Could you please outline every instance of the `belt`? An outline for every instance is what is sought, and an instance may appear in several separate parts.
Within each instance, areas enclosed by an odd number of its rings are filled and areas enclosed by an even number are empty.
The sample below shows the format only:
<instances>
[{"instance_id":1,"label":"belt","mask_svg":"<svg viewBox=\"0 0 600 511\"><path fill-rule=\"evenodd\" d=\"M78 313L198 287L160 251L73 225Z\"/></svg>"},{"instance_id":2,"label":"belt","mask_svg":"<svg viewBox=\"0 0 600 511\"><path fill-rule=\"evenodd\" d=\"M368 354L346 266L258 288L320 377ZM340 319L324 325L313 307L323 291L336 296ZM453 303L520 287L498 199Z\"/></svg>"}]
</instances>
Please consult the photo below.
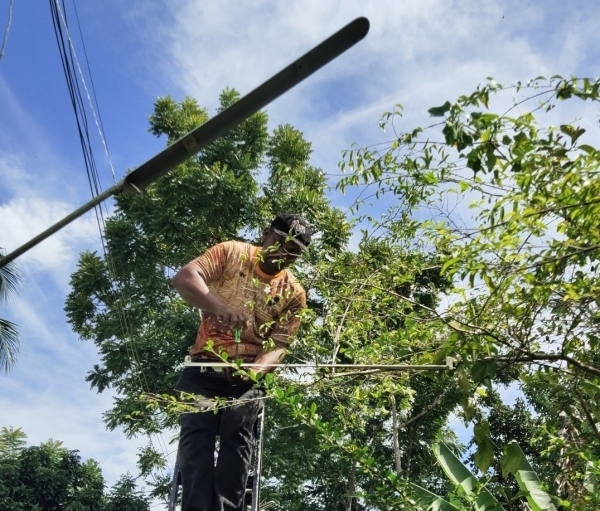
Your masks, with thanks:
<instances>
[{"instance_id":1,"label":"belt","mask_svg":"<svg viewBox=\"0 0 600 511\"><path fill-rule=\"evenodd\" d=\"M201 366L197 366L200 372L202 373L207 372L211 372L220 373L222 372L224 368L222 367L213 367Z\"/></svg>"},{"instance_id":2,"label":"belt","mask_svg":"<svg viewBox=\"0 0 600 511\"><path fill-rule=\"evenodd\" d=\"M208 372L212 372L221 373L224 368L220 367L205 366L199 365L201 366L195 366L201 373ZM202 357L192 357L192 362L200 364L204 362L211 363L220 362L222 361L210 358Z\"/></svg>"},{"instance_id":3,"label":"belt","mask_svg":"<svg viewBox=\"0 0 600 511\"><path fill-rule=\"evenodd\" d=\"M205 366L200 365L196 366L202 374L204 372L209 372L222 373L226 369L234 369L234 366L228 367L223 367ZM203 357L190 357L192 362L198 364L202 364L203 362L212 363L219 362L223 362L222 360L218 359Z\"/></svg>"}]
</instances>

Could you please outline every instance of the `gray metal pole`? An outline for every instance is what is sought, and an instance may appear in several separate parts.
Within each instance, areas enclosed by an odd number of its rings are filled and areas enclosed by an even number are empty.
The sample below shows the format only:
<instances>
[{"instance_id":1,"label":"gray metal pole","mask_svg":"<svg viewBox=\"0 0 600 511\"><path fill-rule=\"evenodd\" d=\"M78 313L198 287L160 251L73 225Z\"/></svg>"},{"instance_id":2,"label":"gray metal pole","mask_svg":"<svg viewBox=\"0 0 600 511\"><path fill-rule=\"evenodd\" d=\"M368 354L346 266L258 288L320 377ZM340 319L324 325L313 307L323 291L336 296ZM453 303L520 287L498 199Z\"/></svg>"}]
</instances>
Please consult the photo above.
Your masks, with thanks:
<instances>
[{"instance_id":1,"label":"gray metal pole","mask_svg":"<svg viewBox=\"0 0 600 511\"><path fill-rule=\"evenodd\" d=\"M423 365L397 364L332 364L326 363L322 364L314 363L284 364L286 363L262 364L264 367L271 368L303 369L308 368L356 369L365 370L371 369L375 370L408 371L412 370L435 371L440 371L454 368L454 360L448 357L446 365L427 364ZM193 362L185 360L183 365L186 367L231 368L235 369L237 367L235 363L212 362ZM239 367L243 369L252 367L256 364L250 363L242 363Z\"/></svg>"},{"instance_id":2,"label":"gray metal pole","mask_svg":"<svg viewBox=\"0 0 600 511\"><path fill-rule=\"evenodd\" d=\"M179 495L180 477L180 469L179 454L178 452L176 459L170 493L168 507L168 511L176 511L177 504Z\"/></svg>"},{"instance_id":3,"label":"gray metal pole","mask_svg":"<svg viewBox=\"0 0 600 511\"><path fill-rule=\"evenodd\" d=\"M103 193L25 244L0 259L1 268L110 196L123 191L140 191L173 168L198 152L212 142L240 124L247 118L299 83L344 52L366 36L369 29L369 21L365 18L358 18L340 30L219 114L172 144L126 176L124 180Z\"/></svg>"}]
</instances>

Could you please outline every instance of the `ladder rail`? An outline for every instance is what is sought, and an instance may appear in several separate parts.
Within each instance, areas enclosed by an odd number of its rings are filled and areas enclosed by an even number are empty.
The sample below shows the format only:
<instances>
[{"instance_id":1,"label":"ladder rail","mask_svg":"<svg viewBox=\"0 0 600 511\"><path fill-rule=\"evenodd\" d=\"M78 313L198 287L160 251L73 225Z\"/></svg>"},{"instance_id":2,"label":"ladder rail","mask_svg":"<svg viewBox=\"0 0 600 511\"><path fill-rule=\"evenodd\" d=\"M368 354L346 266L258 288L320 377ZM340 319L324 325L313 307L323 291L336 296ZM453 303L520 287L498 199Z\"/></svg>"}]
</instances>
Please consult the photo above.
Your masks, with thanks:
<instances>
[{"instance_id":1,"label":"ladder rail","mask_svg":"<svg viewBox=\"0 0 600 511\"><path fill-rule=\"evenodd\" d=\"M179 488L181 481L179 455L178 451L176 458L174 469L173 477L169 499L168 506L168 511L176 511L177 504L179 495Z\"/></svg>"},{"instance_id":2,"label":"ladder rail","mask_svg":"<svg viewBox=\"0 0 600 511\"><path fill-rule=\"evenodd\" d=\"M257 432L255 441L254 458L254 476L252 484L252 501L250 511L259 511L260 499L260 493L262 470L262 453L264 434L265 410L265 406L263 405L260 415L257 421Z\"/></svg>"}]
</instances>

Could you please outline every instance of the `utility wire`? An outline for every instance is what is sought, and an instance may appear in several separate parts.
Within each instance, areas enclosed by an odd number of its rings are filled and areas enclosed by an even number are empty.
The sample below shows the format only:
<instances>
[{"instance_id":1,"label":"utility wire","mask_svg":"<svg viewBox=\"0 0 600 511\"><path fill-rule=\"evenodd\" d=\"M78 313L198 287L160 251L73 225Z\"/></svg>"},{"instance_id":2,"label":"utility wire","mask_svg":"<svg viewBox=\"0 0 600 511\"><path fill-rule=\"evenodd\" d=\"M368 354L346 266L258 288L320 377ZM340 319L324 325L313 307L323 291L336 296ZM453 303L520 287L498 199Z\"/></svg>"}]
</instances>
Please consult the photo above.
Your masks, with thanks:
<instances>
[{"instance_id":1,"label":"utility wire","mask_svg":"<svg viewBox=\"0 0 600 511\"><path fill-rule=\"evenodd\" d=\"M82 93L75 72L75 67L77 67L97 127L110 163L113 180L116 180L107 145L103 134L103 130L96 116L89 92L70 35L65 13L65 4L63 0L61 9L60 0L49 0L58 48L75 118L91 193L93 198L103 192L92 148L89 131L89 125ZM148 389L149 385L143 370L136 344L133 339L133 329L125 305L118 301L113 304L118 313L120 326L125 342L125 348L131 364L134 377L138 379L141 389ZM101 207L96 207L95 211L106 263L114 285L117 279L117 269L106 245L104 235L105 219ZM164 440L157 434L159 446L166 458L168 449ZM151 434L148 434L150 444L154 447ZM92 84L91 73L88 65L88 73ZM83 43L83 37L80 29L81 38ZM96 108L98 104L96 99Z\"/></svg>"},{"instance_id":2,"label":"utility wire","mask_svg":"<svg viewBox=\"0 0 600 511\"><path fill-rule=\"evenodd\" d=\"M95 165L95 161L89 137L87 118L78 82L73 72L73 67L71 51L67 51L67 46L65 40L58 10L59 6L58 0L49 0L52 16L54 29L64 74L66 80L72 107L76 120L77 129L81 146L89 184L92 197L99 195L100 187L99 179ZM101 207L95 208L96 218L101 237L104 220Z\"/></svg>"},{"instance_id":3,"label":"utility wire","mask_svg":"<svg viewBox=\"0 0 600 511\"><path fill-rule=\"evenodd\" d=\"M4 36L2 46L0 49L0 61L4 55L5 48L7 43L9 32L11 27L13 7L14 3L14 0L10 0L9 4L9 8L7 25Z\"/></svg>"},{"instance_id":4,"label":"utility wire","mask_svg":"<svg viewBox=\"0 0 600 511\"><path fill-rule=\"evenodd\" d=\"M87 69L95 105L95 110L91 102L90 95L87 89L83 75L75 54L76 60L83 84L90 102L90 107L94 116L100 137L103 144L113 179L113 183L116 183L116 177L109 149L104 135L105 131L103 125L92 75L86 48L76 5L75 0L72 1L83 50Z\"/></svg>"}]
</instances>

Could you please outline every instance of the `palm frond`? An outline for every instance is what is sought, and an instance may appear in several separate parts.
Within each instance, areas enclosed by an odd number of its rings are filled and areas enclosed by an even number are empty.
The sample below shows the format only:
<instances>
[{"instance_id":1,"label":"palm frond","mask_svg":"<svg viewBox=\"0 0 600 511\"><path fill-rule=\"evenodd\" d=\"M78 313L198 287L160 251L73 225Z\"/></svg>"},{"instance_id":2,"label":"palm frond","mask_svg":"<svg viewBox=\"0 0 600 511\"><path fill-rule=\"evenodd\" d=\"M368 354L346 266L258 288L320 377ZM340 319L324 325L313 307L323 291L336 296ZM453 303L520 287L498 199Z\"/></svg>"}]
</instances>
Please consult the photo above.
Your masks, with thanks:
<instances>
[{"instance_id":1,"label":"palm frond","mask_svg":"<svg viewBox=\"0 0 600 511\"><path fill-rule=\"evenodd\" d=\"M15 324L0 318L0 372L8 373L16 361L18 357L20 342L17 326Z\"/></svg>"},{"instance_id":2,"label":"palm frond","mask_svg":"<svg viewBox=\"0 0 600 511\"><path fill-rule=\"evenodd\" d=\"M0 268L0 301L7 301L11 296L16 294L17 288L21 281L17 267L12 261L6 265ZM4 255L4 250L0 248L0 260Z\"/></svg>"}]
</instances>

